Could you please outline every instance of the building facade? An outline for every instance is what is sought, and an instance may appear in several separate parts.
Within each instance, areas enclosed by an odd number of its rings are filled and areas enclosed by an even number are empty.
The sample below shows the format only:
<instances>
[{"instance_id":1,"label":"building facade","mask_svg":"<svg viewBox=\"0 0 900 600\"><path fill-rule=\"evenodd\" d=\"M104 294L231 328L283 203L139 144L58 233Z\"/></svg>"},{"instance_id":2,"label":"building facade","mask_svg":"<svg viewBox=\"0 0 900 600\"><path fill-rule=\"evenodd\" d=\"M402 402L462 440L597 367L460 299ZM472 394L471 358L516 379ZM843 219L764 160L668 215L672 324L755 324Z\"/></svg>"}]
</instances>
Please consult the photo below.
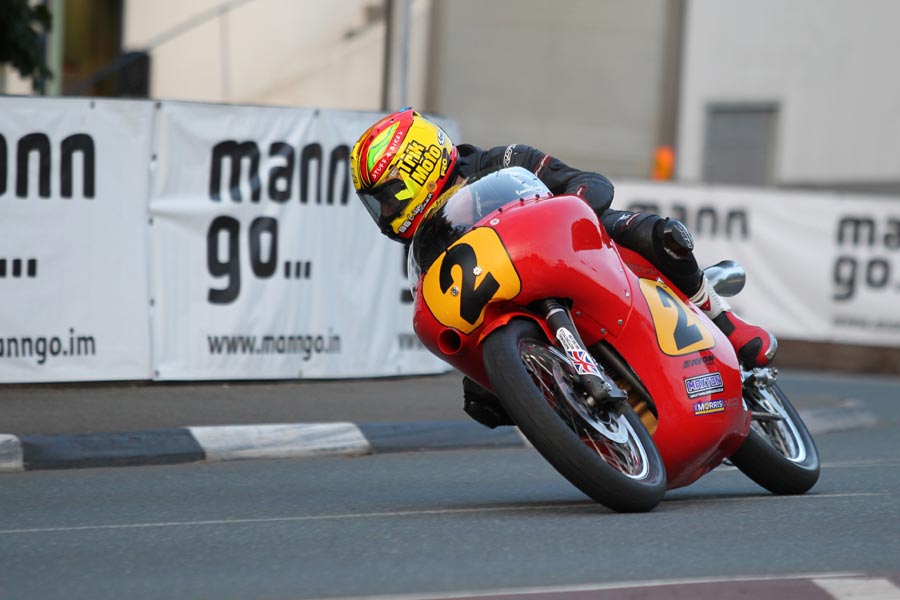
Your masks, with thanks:
<instances>
[{"instance_id":1,"label":"building facade","mask_svg":"<svg viewBox=\"0 0 900 600\"><path fill-rule=\"evenodd\" d=\"M681 181L900 193L900 82L889 75L900 46L893 24L900 21L900 4L890 0L857 3L846 0L760 0L750 3L733 0L568 0L552 3L529 0L236 0L50 0L62 29L49 40L64 47L58 66L63 74L57 94L137 95L197 101L382 110L408 105L458 121L465 141L484 146L519 143L535 145L580 168L600 170L614 178L649 178L660 146L674 148L674 178ZM20 81L7 66L0 81L5 93L30 93L30 82Z\"/></svg>"}]
</instances>

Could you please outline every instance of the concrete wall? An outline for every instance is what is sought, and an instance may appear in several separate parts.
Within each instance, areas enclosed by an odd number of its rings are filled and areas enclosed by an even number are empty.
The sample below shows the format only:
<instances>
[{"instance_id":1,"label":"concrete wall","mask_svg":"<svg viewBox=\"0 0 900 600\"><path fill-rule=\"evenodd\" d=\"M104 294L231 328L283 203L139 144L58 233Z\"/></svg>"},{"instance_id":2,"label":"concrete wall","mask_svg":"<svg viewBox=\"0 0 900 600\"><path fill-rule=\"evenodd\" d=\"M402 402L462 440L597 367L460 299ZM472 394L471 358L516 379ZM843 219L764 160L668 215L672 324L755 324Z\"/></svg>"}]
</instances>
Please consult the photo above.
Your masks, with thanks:
<instances>
[{"instance_id":1,"label":"concrete wall","mask_svg":"<svg viewBox=\"0 0 900 600\"><path fill-rule=\"evenodd\" d=\"M702 172L705 109L711 102L775 102L779 107L775 154L775 184L831 186L859 189L899 189L892 182L900 183L900 79L894 76L900 43L896 25L900 22L900 3L890 0L851 2L844 0L754 0L689 0L687 7L680 120L678 177L685 180L699 180Z\"/></svg>"},{"instance_id":2,"label":"concrete wall","mask_svg":"<svg viewBox=\"0 0 900 600\"><path fill-rule=\"evenodd\" d=\"M391 96L391 108L407 103L458 120L465 140L482 146L529 142L577 166L599 170L615 178L644 178L649 175L654 147L675 137L667 123L677 121L677 178L690 182L701 179L706 108L712 103L775 103L778 107L773 183L900 193L900 80L893 76L895 57L900 56L900 4L894 0L756 0L558 0L412 0L408 91ZM368 109L381 107L384 21L372 16L384 0L125 0L124 49L152 48L151 95L157 98ZM30 85L6 67L3 88L8 93L30 93ZM671 34L685 5L683 61ZM178 30L195 19L203 23Z\"/></svg>"},{"instance_id":3,"label":"concrete wall","mask_svg":"<svg viewBox=\"0 0 900 600\"><path fill-rule=\"evenodd\" d=\"M445 115L460 122L464 140L484 146L524 142L551 152L575 166L598 170L614 177L648 177L653 153L668 120L674 122L674 102L666 103L668 15L682 0L560 0L556 2L529 0L410 0L411 12L407 91L393 90L388 107L410 104L421 110ZM384 20L370 16L383 6L383 0L138 0L124 0L123 50L149 50L151 58L151 97L164 99L362 109L380 109L383 83ZM6 90L20 90L10 76Z\"/></svg>"},{"instance_id":4,"label":"concrete wall","mask_svg":"<svg viewBox=\"0 0 900 600\"><path fill-rule=\"evenodd\" d=\"M461 124L465 141L484 146L524 143L543 149L578 167L598 170L612 176L647 177L650 173L653 149L658 142L661 120L667 107L661 106L664 85L667 0L561 0L553 3L542 0L456 0L435 2L428 110L451 116Z\"/></svg>"},{"instance_id":5,"label":"concrete wall","mask_svg":"<svg viewBox=\"0 0 900 600\"><path fill-rule=\"evenodd\" d=\"M335 3L316 0L255 0L224 2L220 0L126 0L123 46L127 49L143 49L152 46L151 95L156 98L256 104L273 104L355 109L378 109L381 102L385 26L383 19L367 17L367 9L379 10L383 0L341 0ZM411 4L412 21L411 44L415 51L410 61L410 96L420 100L423 96L429 0L413 0ZM165 37L193 19L203 22L159 43ZM216 11L222 7L234 7L227 11Z\"/></svg>"}]
</instances>

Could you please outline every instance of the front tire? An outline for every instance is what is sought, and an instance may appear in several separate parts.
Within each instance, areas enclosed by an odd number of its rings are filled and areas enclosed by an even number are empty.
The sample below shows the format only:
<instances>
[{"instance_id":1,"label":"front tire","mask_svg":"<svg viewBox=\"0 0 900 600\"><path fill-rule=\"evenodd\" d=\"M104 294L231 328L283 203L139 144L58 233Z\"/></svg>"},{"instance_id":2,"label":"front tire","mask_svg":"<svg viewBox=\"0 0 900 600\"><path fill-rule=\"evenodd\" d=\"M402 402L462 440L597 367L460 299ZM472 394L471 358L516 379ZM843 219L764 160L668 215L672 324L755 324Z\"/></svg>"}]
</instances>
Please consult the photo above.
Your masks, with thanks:
<instances>
[{"instance_id":1,"label":"front tire","mask_svg":"<svg viewBox=\"0 0 900 600\"><path fill-rule=\"evenodd\" d=\"M621 415L610 407L590 407L573 365L565 355L548 342L543 332L535 323L525 320L515 320L491 334L484 343L483 354L488 377L503 406L535 449L569 481L587 495L610 509L621 512L642 512L652 510L663 498L666 488L665 468L654 442L636 414L626 405Z\"/></svg>"},{"instance_id":2,"label":"front tire","mask_svg":"<svg viewBox=\"0 0 900 600\"><path fill-rule=\"evenodd\" d=\"M762 369L761 377L753 373L744 383L744 400L750 410L764 418L754 418L748 436L743 444L731 458L733 464L756 483L775 494L802 494L812 488L819 478L820 466L817 448L803 421L787 397L773 380L766 381L766 370Z\"/></svg>"}]
</instances>

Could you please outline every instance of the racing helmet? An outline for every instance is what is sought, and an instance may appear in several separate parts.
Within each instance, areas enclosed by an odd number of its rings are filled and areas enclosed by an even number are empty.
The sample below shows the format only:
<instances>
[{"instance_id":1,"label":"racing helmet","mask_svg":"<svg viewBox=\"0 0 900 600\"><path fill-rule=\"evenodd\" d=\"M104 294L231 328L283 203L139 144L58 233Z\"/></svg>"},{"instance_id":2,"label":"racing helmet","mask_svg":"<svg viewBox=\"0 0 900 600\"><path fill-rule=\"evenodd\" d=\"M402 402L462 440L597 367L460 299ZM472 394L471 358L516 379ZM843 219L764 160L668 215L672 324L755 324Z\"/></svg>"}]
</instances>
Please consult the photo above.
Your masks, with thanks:
<instances>
[{"instance_id":1,"label":"racing helmet","mask_svg":"<svg viewBox=\"0 0 900 600\"><path fill-rule=\"evenodd\" d=\"M409 107L382 118L371 127L357 140L350 157L350 167L353 184L363 204L384 234L397 241L408 242L412 237L430 204L445 190L453 177L458 153L448 135L438 126Z\"/></svg>"}]
</instances>

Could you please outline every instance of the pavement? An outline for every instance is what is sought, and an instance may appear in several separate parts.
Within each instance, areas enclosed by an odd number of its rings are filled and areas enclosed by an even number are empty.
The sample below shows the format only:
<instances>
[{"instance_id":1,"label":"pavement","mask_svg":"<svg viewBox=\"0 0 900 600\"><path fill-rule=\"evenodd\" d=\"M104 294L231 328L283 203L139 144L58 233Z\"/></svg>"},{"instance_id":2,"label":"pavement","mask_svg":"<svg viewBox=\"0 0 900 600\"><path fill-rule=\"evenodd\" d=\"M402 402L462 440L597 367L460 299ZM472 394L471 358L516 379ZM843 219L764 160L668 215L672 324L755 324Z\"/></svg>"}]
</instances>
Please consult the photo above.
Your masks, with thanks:
<instances>
[{"instance_id":1,"label":"pavement","mask_svg":"<svg viewBox=\"0 0 900 600\"><path fill-rule=\"evenodd\" d=\"M522 447L526 444L515 428L488 429L470 420L462 411L460 373L452 372L438 376L326 381L168 383L136 382L71 384L0 385L0 472L89 467L100 467L269 458L283 458L477 448ZM781 375L780 381L813 434L874 426L878 419L858 397L867 378L801 372ZM879 384L900 391L900 380L882 379Z\"/></svg>"}]
</instances>

